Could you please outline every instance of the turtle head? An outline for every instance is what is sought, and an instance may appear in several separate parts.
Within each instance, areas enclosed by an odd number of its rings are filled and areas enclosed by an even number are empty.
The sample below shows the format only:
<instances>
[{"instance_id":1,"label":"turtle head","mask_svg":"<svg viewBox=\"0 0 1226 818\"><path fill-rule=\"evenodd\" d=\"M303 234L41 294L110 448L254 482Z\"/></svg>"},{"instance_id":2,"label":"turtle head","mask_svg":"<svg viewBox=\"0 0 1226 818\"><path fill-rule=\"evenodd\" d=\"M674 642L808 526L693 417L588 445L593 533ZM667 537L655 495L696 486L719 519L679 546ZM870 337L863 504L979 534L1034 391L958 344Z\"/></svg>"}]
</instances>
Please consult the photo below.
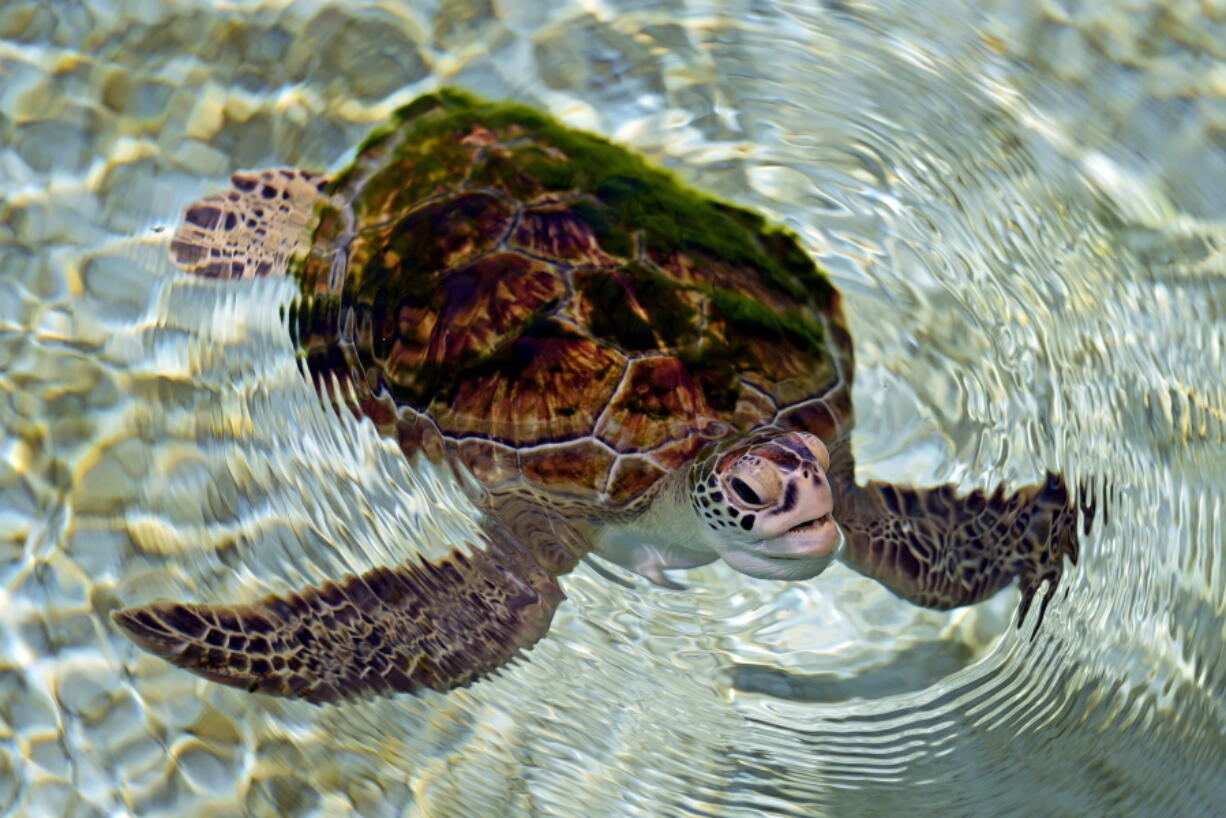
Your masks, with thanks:
<instances>
[{"instance_id":1,"label":"turtle head","mask_svg":"<svg viewBox=\"0 0 1226 818\"><path fill-rule=\"evenodd\" d=\"M747 438L717 452L698 466L691 484L691 502L710 535L713 547L730 566L747 575L768 579L793 580L814 577L829 565L842 538L832 518L833 497L828 478L829 453L819 437L804 432L779 432Z\"/></svg>"}]
</instances>

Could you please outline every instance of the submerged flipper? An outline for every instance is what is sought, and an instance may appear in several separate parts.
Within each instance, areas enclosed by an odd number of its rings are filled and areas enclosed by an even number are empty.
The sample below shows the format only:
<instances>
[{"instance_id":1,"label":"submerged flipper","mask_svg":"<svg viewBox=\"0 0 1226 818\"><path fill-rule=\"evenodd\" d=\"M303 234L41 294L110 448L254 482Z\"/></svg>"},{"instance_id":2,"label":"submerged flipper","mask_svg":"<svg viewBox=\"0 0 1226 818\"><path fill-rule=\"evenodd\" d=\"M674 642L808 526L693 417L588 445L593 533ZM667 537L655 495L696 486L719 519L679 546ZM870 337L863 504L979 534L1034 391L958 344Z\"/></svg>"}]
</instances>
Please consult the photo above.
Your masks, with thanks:
<instances>
[{"instance_id":1,"label":"submerged flipper","mask_svg":"<svg viewBox=\"0 0 1226 818\"><path fill-rule=\"evenodd\" d=\"M230 190L194 203L187 208L171 242L170 255L175 264L185 271L201 277L231 279L259 277L284 273L288 262L297 252L306 250L310 240L309 228L317 205L325 201L324 191L329 181L328 177L301 170L277 169L232 175Z\"/></svg>"},{"instance_id":2,"label":"submerged flipper","mask_svg":"<svg viewBox=\"0 0 1226 818\"><path fill-rule=\"evenodd\" d=\"M1049 472L1046 482L1007 494L1002 486L989 495L980 490L959 498L951 485L921 490L874 482L860 488L854 484L849 454L842 452L834 458L835 516L847 535L841 559L859 572L882 583L897 595L921 606L944 609L971 604L988 598L1017 578L1022 596L1018 611L1019 629L1044 579L1050 583L1031 634L1036 634L1062 576L1065 555L1076 565L1080 549L1077 525L1079 511L1084 520L1084 533L1088 534L1095 513L1083 490L1077 504L1060 476Z\"/></svg>"},{"instance_id":3,"label":"submerged flipper","mask_svg":"<svg viewBox=\"0 0 1226 818\"><path fill-rule=\"evenodd\" d=\"M431 688L440 692L464 686L496 670L543 637L563 596L554 576L513 545L487 541L486 548L467 556L455 550L445 559L373 570L283 596L271 596L247 605L208 605L159 602L118 611L111 616L124 633L145 650L212 681L257 692L305 700L318 704Z\"/></svg>"}]
</instances>

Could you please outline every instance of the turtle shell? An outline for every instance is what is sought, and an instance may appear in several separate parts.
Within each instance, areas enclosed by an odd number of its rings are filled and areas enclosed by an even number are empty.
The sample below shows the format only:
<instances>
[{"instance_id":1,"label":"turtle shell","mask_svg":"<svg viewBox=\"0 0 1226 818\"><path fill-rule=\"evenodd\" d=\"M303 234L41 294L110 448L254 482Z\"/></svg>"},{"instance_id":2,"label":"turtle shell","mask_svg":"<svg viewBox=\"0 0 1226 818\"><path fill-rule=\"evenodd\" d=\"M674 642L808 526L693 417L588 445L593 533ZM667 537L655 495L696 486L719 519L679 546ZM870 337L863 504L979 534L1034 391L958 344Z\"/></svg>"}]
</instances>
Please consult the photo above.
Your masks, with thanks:
<instances>
[{"instance_id":1,"label":"turtle shell","mask_svg":"<svg viewBox=\"0 0 1226 818\"><path fill-rule=\"evenodd\" d=\"M334 204L322 212L311 252L298 269L305 297L298 308L296 335L315 374L350 382L361 411L398 438L408 454L418 450L457 458L491 491L528 487L543 495L606 508L629 506L712 441L762 426L809 430L829 441L850 424L851 349L837 293L792 235L748 211L710 199L599 137L566 128L534 110L447 91L419 98L363 144L353 165L333 182Z\"/></svg>"}]
</instances>

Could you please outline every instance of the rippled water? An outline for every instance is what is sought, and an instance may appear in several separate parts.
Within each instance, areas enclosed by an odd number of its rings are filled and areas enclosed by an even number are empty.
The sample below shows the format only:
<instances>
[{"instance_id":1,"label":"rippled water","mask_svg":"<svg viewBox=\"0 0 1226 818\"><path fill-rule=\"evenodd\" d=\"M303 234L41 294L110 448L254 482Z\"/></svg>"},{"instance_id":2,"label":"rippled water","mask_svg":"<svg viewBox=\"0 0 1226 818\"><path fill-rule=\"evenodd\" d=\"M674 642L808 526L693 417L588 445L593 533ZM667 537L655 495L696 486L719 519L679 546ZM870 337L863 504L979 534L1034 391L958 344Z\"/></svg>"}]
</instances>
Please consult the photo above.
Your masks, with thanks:
<instances>
[{"instance_id":1,"label":"rippled water","mask_svg":"<svg viewBox=\"0 0 1226 818\"><path fill-rule=\"evenodd\" d=\"M0 9L0 808L13 815L571 815L1208 814L1226 804L1226 509L1226 8L1219 3L908 2L408 3L5 3ZM471 524L459 492L360 424L326 415L299 376L277 313L292 289L269 280L225 287L177 275L165 256L169 232L184 204L220 189L232 170L285 164L336 170L369 127L419 93L447 83L533 104L636 149L699 187L765 213L795 230L843 290L855 342L860 477L975 487L1031 481L1048 468L1111 485L1111 521L1091 534L1033 643L1011 628L1016 590L975 607L943 613L914 608L839 566L806 583L762 583L714 566L686 573L687 592L612 584L586 564L562 582L570 599L528 661L465 691L323 709L225 690L141 654L109 626L110 609L156 597L240 600L392 561Z\"/></svg>"}]
</instances>

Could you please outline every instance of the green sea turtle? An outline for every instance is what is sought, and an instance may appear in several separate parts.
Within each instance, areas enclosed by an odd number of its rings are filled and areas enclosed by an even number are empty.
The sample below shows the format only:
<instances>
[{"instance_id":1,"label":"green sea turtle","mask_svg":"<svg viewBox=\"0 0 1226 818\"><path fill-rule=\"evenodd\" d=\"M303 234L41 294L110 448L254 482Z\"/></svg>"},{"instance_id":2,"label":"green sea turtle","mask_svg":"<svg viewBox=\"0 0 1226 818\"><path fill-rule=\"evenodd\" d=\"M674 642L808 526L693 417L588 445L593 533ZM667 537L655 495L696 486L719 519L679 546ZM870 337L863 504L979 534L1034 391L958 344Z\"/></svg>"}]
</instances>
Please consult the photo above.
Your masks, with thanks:
<instances>
[{"instance_id":1,"label":"green sea turtle","mask_svg":"<svg viewBox=\"0 0 1226 818\"><path fill-rule=\"evenodd\" d=\"M452 465L480 509L482 536L432 563L419 559L244 604L151 603L118 611L113 620L141 647L215 682L318 703L429 687L442 692L487 676L541 638L563 596L557 579L591 551L666 586L666 571L720 560L753 577L798 581L818 575L836 557L913 603L941 609L982 601L1018 577L1022 593L1019 625L1042 581L1050 581L1038 620L1061 577L1063 557L1078 558L1077 506L1059 476L1016 491L957 495L951 486L920 489L878 483L856 486L850 448L852 349L836 290L791 235L750 212L706 197L599 137L569 129L530 109L444 90L415 100L361 145L353 165L333 179L299 170L235 174L230 191L189 206L170 247L175 262L191 274L222 279L292 274L302 290L287 324L322 396L354 410L398 441L405 454Z\"/></svg>"}]
</instances>

